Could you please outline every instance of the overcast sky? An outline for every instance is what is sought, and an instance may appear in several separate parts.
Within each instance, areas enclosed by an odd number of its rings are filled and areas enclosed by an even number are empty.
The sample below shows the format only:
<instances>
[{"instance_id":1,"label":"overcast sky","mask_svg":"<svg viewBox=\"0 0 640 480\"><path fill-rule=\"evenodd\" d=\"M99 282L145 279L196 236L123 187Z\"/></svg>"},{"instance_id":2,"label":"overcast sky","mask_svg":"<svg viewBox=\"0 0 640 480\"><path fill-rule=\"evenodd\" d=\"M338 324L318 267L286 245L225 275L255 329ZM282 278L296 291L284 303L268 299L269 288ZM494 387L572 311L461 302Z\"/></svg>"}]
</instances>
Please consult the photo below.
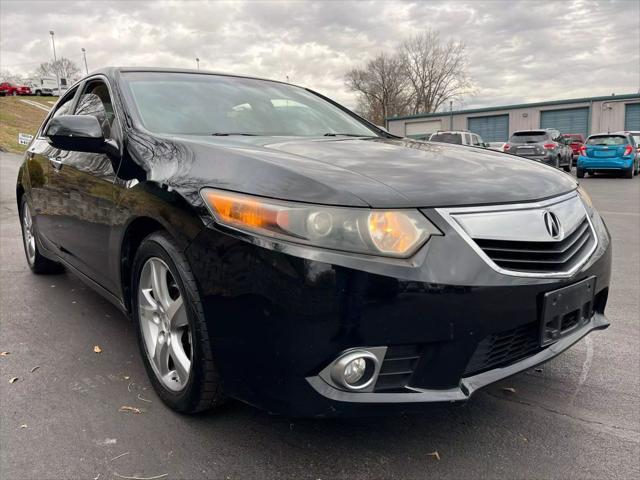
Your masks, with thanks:
<instances>
[{"instance_id":1,"label":"overcast sky","mask_svg":"<svg viewBox=\"0 0 640 480\"><path fill-rule=\"evenodd\" d=\"M393 52L401 40L429 28L439 30L444 37L460 39L466 43L469 57L469 72L476 86L476 94L465 98L460 106L465 108L587 96L632 93L640 91L640 2L636 0L601 1L506 1L338 2L203 2L199 1L165 2L96 1L82 2L55 0L45 2L0 0L0 68L24 75L52 57L49 30L54 30L57 53L82 64L81 48L86 48L89 70L108 65L133 65L195 68L195 56L200 57L200 68L286 80L315 89L349 106L355 106L354 95L344 87L344 73L382 51Z\"/></svg>"}]
</instances>

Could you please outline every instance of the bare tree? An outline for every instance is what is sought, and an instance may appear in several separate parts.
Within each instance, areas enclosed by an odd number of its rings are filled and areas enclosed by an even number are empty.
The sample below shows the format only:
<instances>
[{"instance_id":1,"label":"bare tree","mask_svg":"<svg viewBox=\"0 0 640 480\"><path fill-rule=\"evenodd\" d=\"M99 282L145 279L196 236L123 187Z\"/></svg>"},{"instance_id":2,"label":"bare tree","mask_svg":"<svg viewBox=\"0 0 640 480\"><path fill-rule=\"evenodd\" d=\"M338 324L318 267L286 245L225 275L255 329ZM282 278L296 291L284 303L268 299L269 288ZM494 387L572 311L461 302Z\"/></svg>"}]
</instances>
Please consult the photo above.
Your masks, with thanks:
<instances>
[{"instance_id":1,"label":"bare tree","mask_svg":"<svg viewBox=\"0 0 640 480\"><path fill-rule=\"evenodd\" d=\"M441 40L439 33L433 30L429 30L420 35L414 36L403 42L401 56L404 73L411 86L412 94L410 110L412 114L435 112L447 101L471 92L472 86L466 70L466 56L465 45L459 41L450 40L445 43Z\"/></svg>"},{"instance_id":2,"label":"bare tree","mask_svg":"<svg viewBox=\"0 0 640 480\"><path fill-rule=\"evenodd\" d=\"M407 79L403 73L403 65L401 59L397 56L392 56L381 53L363 68L356 68L346 74L346 84L349 89L358 93L358 109L360 113L374 123L380 125L384 125L385 118L406 113L409 100Z\"/></svg>"},{"instance_id":3,"label":"bare tree","mask_svg":"<svg viewBox=\"0 0 640 480\"><path fill-rule=\"evenodd\" d=\"M62 57L53 62L46 62L41 64L35 72L36 76L42 77L49 76L56 76L56 72L60 78L65 78L72 82L79 78L81 71L77 64L65 57Z\"/></svg>"}]
</instances>

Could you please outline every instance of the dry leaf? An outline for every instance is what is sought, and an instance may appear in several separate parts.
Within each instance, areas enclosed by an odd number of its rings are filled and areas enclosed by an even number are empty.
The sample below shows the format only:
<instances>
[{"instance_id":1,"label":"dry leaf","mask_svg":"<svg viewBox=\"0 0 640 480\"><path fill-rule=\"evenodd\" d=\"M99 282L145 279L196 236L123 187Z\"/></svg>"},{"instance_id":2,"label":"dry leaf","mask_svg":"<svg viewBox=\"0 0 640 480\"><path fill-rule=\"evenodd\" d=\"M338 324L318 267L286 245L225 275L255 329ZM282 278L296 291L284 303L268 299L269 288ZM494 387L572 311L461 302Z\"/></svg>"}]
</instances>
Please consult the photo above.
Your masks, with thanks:
<instances>
[{"instance_id":1,"label":"dry leaf","mask_svg":"<svg viewBox=\"0 0 640 480\"><path fill-rule=\"evenodd\" d=\"M501 390L506 392L515 393L516 393L516 389L512 387L502 387Z\"/></svg>"},{"instance_id":2,"label":"dry leaf","mask_svg":"<svg viewBox=\"0 0 640 480\"><path fill-rule=\"evenodd\" d=\"M2 351L1 353L0 351L0 356L6 356L10 354L10 352L6 351Z\"/></svg>"},{"instance_id":3,"label":"dry leaf","mask_svg":"<svg viewBox=\"0 0 640 480\"><path fill-rule=\"evenodd\" d=\"M26 424L22 424L20 427L20 429L26 429L27 427L27 425Z\"/></svg>"},{"instance_id":4,"label":"dry leaf","mask_svg":"<svg viewBox=\"0 0 640 480\"><path fill-rule=\"evenodd\" d=\"M30 371L30 373L33 373L41 367L37 366L34 366Z\"/></svg>"},{"instance_id":5,"label":"dry leaf","mask_svg":"<svg viewBox=\"0 0 640 480\"><path fill-rule=\"evenodd\" d=\"M20 377L13 377L9 379L9 383L12 384L16 382L19 378Z\"/></svg>"},{"instance_id":6,"label":"dry leaf","mask_svg":"<svg viewBox=\"0 0 640 480\"><path fill-rule=\"evenodd\" d=\"M142 410L135 407L127 406L121 406L119 410L121 412L130 412L136 414L141 414L143 413Z\"/></svg>"},{"instance_id":7,"label":"dry leaf","mask_svg":"<svg viewBox=\"0 0 640 480\"><path fill-rule=\"evenodd\" d=\"M115 476L116 476L123 479L132 480L155 480L166 477L169 474L165 473L163 474L150 477L127 476L121 475L116 472L113 472Z\"/></svg>"},{"instance_id":8,"label":"dry leaf","mask_svg":"<svg viewBox=\"0 0 640 480\"><path fill-rule=\"evenodd\" d=\"M130 376L124 376L125 381L126 380L129 380L130 378Z\"/></svg>"},{"instance_id":9,"label":"dry leaf","mask_svg":"<svg viewBox=\"0 0 640 480\"><path fill-rule=\"evenodd\" d=\"M99 347L101 346L96 345L93 347L93 351L96 353L101 353L102 351L103 350Z\"/></svg>"},{"instance_id":10,"label":"dry leaf","mask_svg":"<svg viewBox=\"0 0 640 480\"><path fill-rule=\"evenodd\" d=\"M440 460L440 456L438 451L435 451L427 454L430 456L431 456L435 457L438 461Z\"/></svg>"},{"instance_id":11,"label":"dry leaf","mask_svg":"<svg viewBox=\"0 0 640 480\"><path fill-rule=\"evenodd\" d=\"M140 393L137 396L138 399L145 402L152 403L152 401L147 399L143 398Z\"/></svg>"},{"instance_id":12,"label":"dry leaf","mask_svg":"<svg viewBox=\"0 0 640 480\"><path fill-rule=\"evenodd\" d=\"M543 369L541 368L535 368L535 370L534 368L535 372L542 373L543 371Z\"/></svg>"}]
</instances>

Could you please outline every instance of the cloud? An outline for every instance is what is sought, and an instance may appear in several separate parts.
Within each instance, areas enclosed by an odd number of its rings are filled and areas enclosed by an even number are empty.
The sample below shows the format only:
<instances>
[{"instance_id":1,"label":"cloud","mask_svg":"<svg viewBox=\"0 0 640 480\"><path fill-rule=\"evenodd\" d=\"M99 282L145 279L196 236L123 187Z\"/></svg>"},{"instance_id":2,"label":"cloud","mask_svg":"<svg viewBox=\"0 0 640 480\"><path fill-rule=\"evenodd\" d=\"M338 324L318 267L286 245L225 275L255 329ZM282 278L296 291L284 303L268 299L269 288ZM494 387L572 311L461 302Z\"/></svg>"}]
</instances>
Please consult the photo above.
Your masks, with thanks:
<instances>
[{"instance_id":1,"label":"cloud","mask_svg":"<svg viewBox=\"0 0 640 480\"><path fill-rule=\"evenodd\" d=\"M408 2L220 2L186 1L180 2L104 1L82 2L59 0L51 2L1 0L0 5L0 69L26 75L52 56L49 30L54 30L57 53L82 64L81 48L85 48L90 69L108 65L138 65L195 68L195 57L199 57L201 68L291 81L317 90L349 106L355 106L355 97L344 85L344 73L382 51L393 52L404 38L430 28L439 30L444 38L455 38L466 42L469 58L469 71L477 87L476 95L463 99L461 105L472 107L616 93L637 92L640 88L640 4L634 1L508 2L504 1Z\"/></svg>"}]
</instances>

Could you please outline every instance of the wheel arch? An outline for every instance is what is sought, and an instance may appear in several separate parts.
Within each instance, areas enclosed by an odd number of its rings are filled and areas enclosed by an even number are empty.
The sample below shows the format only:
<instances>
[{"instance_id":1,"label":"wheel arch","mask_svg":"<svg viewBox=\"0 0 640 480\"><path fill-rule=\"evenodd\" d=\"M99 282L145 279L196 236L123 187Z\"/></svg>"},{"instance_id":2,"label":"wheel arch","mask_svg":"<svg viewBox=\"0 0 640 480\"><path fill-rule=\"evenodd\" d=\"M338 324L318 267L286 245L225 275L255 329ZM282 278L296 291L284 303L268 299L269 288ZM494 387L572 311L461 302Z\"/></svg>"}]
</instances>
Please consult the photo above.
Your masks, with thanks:
<instances>
[{"instance_id":1,"label":"wheel arch","mask_svg":"<svg viewBox=\"0 0 640 480\"><path fill-rule=\"evenodd\" d=\"M133 261L138 250L143 240L152 233L158 231L165 231L171 235L170 230L161 222L156 219L146 216L133 218L127 225L122 237L120 248L119 262L120 270L120 279L123 299L123 303L127 312L131 312L131 277Z\"/></svg>"}]
</instances>

